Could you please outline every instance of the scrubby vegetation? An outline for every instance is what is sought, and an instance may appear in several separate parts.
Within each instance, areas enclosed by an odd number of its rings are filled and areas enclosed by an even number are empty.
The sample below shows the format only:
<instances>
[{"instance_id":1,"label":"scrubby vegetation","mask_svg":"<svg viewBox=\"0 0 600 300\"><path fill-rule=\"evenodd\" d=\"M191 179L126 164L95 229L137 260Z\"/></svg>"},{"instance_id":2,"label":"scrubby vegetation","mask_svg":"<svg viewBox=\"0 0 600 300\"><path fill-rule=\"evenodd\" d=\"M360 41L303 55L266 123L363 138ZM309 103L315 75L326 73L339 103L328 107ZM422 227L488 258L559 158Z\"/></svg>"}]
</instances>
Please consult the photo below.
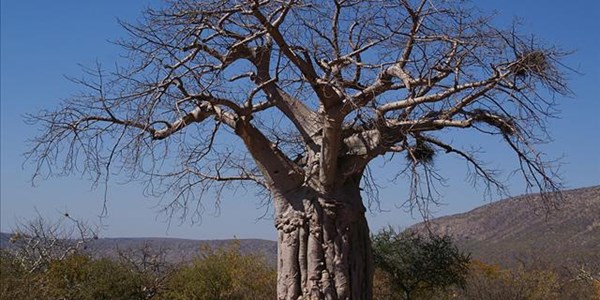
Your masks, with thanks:
<instances>
[{"instance_id":1,"label":"scrubby vegetation","mask_svg":"<svg viewBox=\"0 0 600 300\"><path fill-rule=\"evenodd\" d=\"M184 266L175 271L169 279L165 291L162 295L166 299L209 299L240 300L247 299L251 300L276 299L276 271L274 267L268 265L263 257L255 255L242 255L235 248L214 250L209 249L203 257L195 259L192 264Z\"/></svg>"},{"instance_id":2,"label":"scrubby vegetation","mask_svg":"<svg viewBox=\"0 0 600 300\"><path fill-rule=\"evenodd\" d=\"M0 299L80 299L84 300L103 299L147 299L144 287L153 279L146 274L137 273L130 269L120 262L104 259L95 260L85 255L74 254L62 260L53 260L47 269L29 272L16 262L11 255L3 250L1 268L2 287L0 291Z\"/></svg>"},{"instance_id":3,"label":"scrubby vegetation","mask_svg":"<svg viewBox=\"0 0 600 300\"><path fill-rule=\"evenodd\" d=\"M600 300L600 256L590 257L590 261L577 266L555 266L541 262L526 265L523 263L514 269L507 269L500 266L470 259L469 255L459 250L450 236L422 235L412 231L397 232L388 227L372 237L374 256L376 269L374 281L374 299L383 300L428 300L432 299L489 300L560 300L564 299L593 300Z\"/></svg>"},{"instance_id":4,"label":"scrubby vegetation","mask_svg":"<svg viewBox=\"0 0 600 300\"><path fill-rule=\"evenodd\" d=\"M32 247L30 243L18 243L17 239L14 246L0 251L0 299L82 299L133 299L209 299L213 300L276 299L276 268L261 255L241 254L238 243L219 249L198 249L200 254L194 260L180 264L171 264L164 261L161 254L145 248L121 252L119 257L111 259L95 257L83 247L65 252L60 249L53 249L57 255L45 256L46 261L31 268L33 262L24 260L25 247ZM509 269L475 260L459 250L448 236L423 236L413 232L398 233L391 229L385 229L372 237L375 263L374 299L383 300L415 299L508 300L554 300L567 299L600 300L600 261L558 269L539 264ZM23 233L18 237L23 239Z\"/></svg>"},{"instance_id":5,"label":"scrubby vegetation","mask_svg":"<svg viewBox=\"0 0 600 300\"><path fill-rule=\"evenodd\" d=\"M95 259L88 255L79 253L70 255L62 259L54 259L46 269L39 269L29 273L9 251L2 250L0 268L0 299L56 299L93 300L104 299L108 300L163 299L220 299L224 300L251 299L275 299L276 270L259 256L242 255L236 247L226 249L203 251L209 253L195 259L189 264L172 267L161 272L156 272L134 266L127 259Z\"/></svg>"}]
</instances>

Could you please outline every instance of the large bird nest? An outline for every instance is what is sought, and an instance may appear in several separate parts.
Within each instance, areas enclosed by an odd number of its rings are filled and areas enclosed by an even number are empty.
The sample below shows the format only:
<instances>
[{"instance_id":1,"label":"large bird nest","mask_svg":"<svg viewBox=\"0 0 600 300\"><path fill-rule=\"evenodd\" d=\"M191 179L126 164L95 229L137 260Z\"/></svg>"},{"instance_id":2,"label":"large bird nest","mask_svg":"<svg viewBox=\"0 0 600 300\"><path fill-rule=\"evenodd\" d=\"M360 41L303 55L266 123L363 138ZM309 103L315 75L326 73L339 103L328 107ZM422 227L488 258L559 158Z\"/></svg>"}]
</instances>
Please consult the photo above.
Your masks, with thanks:
<instances>
[{"instance_id":1,"label":"large bird nest","mask_svg":"<svg viewBox=\"0 0 600 300\"><path fill-rule=\"evenodd\" d=\"M517 61L511 66L511 70L516 76L520 77L524 77L530 75L538 75L538 76L546 74L552 67L548 59L547 54L542 51L537 50L533 50L522 54L518 57Z\"/></svg>"}]
</instances>

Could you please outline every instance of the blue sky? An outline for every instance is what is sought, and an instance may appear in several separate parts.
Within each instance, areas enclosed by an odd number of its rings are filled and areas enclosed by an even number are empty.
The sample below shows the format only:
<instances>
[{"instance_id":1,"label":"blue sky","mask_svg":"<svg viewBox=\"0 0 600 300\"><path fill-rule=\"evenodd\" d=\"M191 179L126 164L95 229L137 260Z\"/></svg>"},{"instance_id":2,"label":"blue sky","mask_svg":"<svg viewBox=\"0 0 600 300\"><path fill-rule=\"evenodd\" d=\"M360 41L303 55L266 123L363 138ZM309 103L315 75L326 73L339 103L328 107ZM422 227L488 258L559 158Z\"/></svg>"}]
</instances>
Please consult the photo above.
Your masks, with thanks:
<instances>
[{"instance_id":1,"label":"blue sky","mask_svg":"<svg viewBox=\"0 0 600 300\"><path fill-rule=\"evenodd\" d=\"M135 20L146 5L155 5L158 1L53 1L7 0L1 2L1 133L0 231L7 232L18 220L35 217L35 208L47 219L57 219L62 212L68 211L72 215L96 224L103 205L103 190L92 190L89 181L76 177L53 178L40 182L33 188L30 182L32 168L24 162L22 153L26 151L25 140L36 135L36 128L23 124L23 114L57 106L60 100L78 91L78 87L65 79L63 75L76 76L81 74L79 64L92 65L98 60L108 66L118 58L120 49L107 41L125 36L115 19ZM508 25L515 16L523 17L523 31L535 34L544 40L575 52L564 61L583 75L570 74L570 85L576 95L571 98L559 99L562 118L551 120L549 129L555 141L541 148L551 157L562 157L563 166L561 170L567 187L573 188L600 184L600 36L600 5L598 1L537 1L533 0L507 1L475 1L483 11L498 11L497 24ZM202 239L239 237L275 239L275 232L272 219L260 217L265 213L258 199L239 193L226 197L217 211L211 203L205 203L206 210L201 223L192 225L189 220L180 221L175 218L168 227L167 220L157 213L156 200L142 197L142 187L130 184L126 186L113 182L110 186L108 202L108 217L103 220L102 236L166 236ZM441 159L436 165L448 179L447 186L441 189L444 205L432 208L436 216L466 211L486 203L480 193L465 182L464 164L451 159ZM371 229L377 229L385 225L406 226L419 221L418 213L413 216L396 207L406 198L406 182L400 181L392 183L383 179L380 197L383 212L368 213ZM486 139L473 139L472 142L487 149L485 156L490 158L490 166L509 170L514 161L501 150L497 141ZM389 165L380 169L381 163L375 162L373 169L377 177L386 177L391 170ZM510 187L514 195L522 193L523 187L516 183Z\"/></svg>"}]
</instances>

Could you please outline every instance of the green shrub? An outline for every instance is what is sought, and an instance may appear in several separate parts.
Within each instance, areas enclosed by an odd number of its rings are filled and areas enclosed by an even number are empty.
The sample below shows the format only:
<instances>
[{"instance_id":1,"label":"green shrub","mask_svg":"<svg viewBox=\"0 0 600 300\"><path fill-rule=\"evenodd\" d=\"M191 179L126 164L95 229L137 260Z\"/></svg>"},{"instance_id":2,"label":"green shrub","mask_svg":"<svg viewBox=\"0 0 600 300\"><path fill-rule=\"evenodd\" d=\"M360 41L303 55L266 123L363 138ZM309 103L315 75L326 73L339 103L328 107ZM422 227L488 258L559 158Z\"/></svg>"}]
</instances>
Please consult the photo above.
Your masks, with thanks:
<instances>
[{"instance_id":1,"label":"green shrub","mask_svg":"<svg viewBox=\"0 0 600 300\"><path fill-rule=\"evenodd\" d=\"M228 249L216 250L208 250L206 254L194 260L190 266L182 267L173 274L167 284L167 290L160 298L171 299L242 300L249 300L276 299L276 271L265 262L264 258L254 255L241 255L235 246Z\"/></svg>"},{"instance_id":2,"label":"green shrub","mask_svg":"<svg viewBox=\"0 0 600 300\"><path fill-rule=\"evenodd\" d=\"M450 237L431 236L426 237L413 232L396 233L391 227L381 231L373 237L373 256L375 267L381 271L376 273L375 291L377 299L442 299L451 293L449 288L457 286L462 287L468 274L469 255L458 250Z\"/></svg>"},{"instance_id":3,"label":"green shrub","mask_svg":"<svg viewBox=\"0 0 600 300\"><path fill-rule=\"evenodd\" d=\"M0 299L17 299L21 300L34 299L53 299L100 300L104 299L119 300L149 299L148 294L145 288L147 283L153 279L149 276L128 268L123 263L106 259L94 260L88 256L78 254L69 256L62 260L52 260L46 270L38 270L31 272L26 271L11 255L5 252L1 255L0 266Z\"/></svg>"},{"instance_id":4,"label":"green shrub","mask_svg":"<svg viewBox=\"0 0 600 300\"><path fill-rule=\"evenodd\" d=\"M58 299L79 299L84 300L88 299L92 300L111 299L146 299L145 287L145 283L147 279L144 275L127 268L124 264L107 259L102 259L94 260L87 256L81 255L74 255L62 261L53 261L44 276L44 285L47 290L46 292L49 298Z\"/></svg>"},{"instance_id":5,"label":"green shrub","mask_svg":"<svg viewBox=\"0 0 600 300\"><path fill-rule=\"evenodd\" d=\"M21 300L38 299L45 299L44 295L42 292L40 280L40 275L36 273L30 273L25 270L22 265L18 263L14 257L8 252L4 250L0 250L0 299L17 299Z\"/></svg>"}]
</instances>

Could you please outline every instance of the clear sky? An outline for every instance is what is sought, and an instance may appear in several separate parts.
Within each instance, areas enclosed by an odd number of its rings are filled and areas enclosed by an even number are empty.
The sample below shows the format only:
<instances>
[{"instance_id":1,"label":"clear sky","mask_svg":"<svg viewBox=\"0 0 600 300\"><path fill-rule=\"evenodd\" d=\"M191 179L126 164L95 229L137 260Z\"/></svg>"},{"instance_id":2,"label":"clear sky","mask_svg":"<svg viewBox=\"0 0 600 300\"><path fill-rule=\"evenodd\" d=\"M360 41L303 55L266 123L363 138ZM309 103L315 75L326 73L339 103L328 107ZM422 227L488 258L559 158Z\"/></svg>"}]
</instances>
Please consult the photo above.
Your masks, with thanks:
<instances>
[{"instance_id":1,"label":"clear sky","mask_svg":"<svg viewBox=\"0 0 600 300\"><path fill-rule=\"evenodd\" d=\"M120 49L108 41L125 36L116 18L132 21L139 17L142 9L149 5L156 5L159 1L96 1L64 0L60 1L2 0L1 5L1 133L0 231L7 232L20 219L34 218L36 208L46 219L56 219L65 211L77 217L97 224L103 201L103 190L91 189L90 183L77 177L51 178L32 186L29 180L33 170L24 161L22 154L27 150L25 140L36 135L36 128L24 124L22 115L46 108L56 107L61 99L75 93L80 88L64 79L64 75L77 76L81 74L79 64L92 65L98 60L108 66L118 58ZM561 119L551 120L550 128L554 141L542 148L550 157L563 157L561 169L567 188L600 185L600 1L593 0L549 1L525 0L510 0L502 1L484 0L475 2L483 11L497 11L496 24L508 25L515 16L523 18L523 31L536 34L544 40L575 52L564 63L578 70L582 75L570 74L570 85L575 94L572 98L560 99ZM142 197L141 187L112 182L108 196L108 217L103 220L102 236L162 236L204 239L237 237L275 239L272 218L262 218L266 208L261 208L259 200L240 192L225 198L218 211L212 203L205 203L206 211L201 222L191 225L189 220L173 220L168 228L165 218L157 214L156 199ZM448 179L447 186L441 189L444 205L432 208L436 216L466 211L486 203L481 193L465 182L464 164L451 159L442 159L435 164ZM383 179L380 197L382 211L369 212L370 227L374 230L386 225L406 226L419 221L419 214L412 215L397 207L406 197L406 181L392 183ZM491 166L510 170L514 161L504 154L497 141L473 138L471 142L486 149ZM373 166L375 176L381 178L388 176L393 166L380 167L377 161ZM515 182L511 187L512 194L519 195L524 188Z\"/></svg>"}]
</instances>

